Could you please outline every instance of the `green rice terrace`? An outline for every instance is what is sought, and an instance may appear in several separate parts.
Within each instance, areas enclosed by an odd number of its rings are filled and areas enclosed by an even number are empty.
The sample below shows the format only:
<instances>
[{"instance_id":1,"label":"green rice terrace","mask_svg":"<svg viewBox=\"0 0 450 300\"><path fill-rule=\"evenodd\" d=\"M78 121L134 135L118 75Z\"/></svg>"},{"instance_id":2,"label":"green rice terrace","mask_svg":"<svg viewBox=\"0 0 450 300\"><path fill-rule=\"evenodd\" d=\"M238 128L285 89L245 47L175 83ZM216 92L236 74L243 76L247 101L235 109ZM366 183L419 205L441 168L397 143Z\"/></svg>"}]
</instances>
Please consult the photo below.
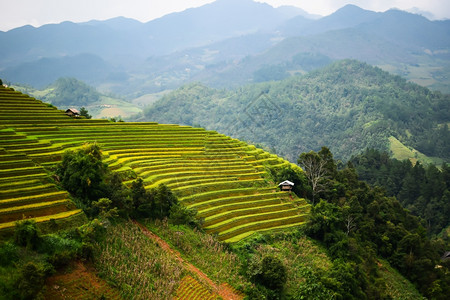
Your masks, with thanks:
<instances>
[{"instance_id":1,"label":"green rice terrace","mask_svg":"<svg viewBox=\"0 0 450 300\"><path fill-rule=\"evenodd\" d=\"M60 161L65 150L80 148L86 142L97 142L103 151L104 160L113 171L125 174L129 184L134 178L141 177L147 189L163 183L176 193L181 203L198 211L198 216L204 219L203 226L208 233L217 234L221 241L236 242L258 231L278 229L300 225L304 222L310 207L306 200L297 198L293 193L277 191L277 182L271 182L265 167L288 165L288 161L243 142L203 128L152 123L115 123L108 120L73 118L52 106L11 89L0 87L0 232L10 231L18 219L34 218L41 227L49 228L63 224L79 224L85 220L84 214L71 202L69 193L60 189L53 183L49 169ZM292 164L293 169L299 167Z\"/></svg>"}]
</instances>

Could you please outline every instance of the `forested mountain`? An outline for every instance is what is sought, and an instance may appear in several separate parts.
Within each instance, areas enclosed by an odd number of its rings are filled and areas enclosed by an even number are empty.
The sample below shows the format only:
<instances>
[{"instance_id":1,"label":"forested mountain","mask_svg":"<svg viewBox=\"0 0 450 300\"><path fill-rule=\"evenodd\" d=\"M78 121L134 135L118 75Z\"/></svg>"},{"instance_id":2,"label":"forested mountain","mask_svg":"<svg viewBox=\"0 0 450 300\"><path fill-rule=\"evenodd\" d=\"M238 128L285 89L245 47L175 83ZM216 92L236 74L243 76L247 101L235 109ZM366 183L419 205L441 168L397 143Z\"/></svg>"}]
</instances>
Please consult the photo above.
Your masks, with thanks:
<instances>
[{"instance_id":1,"label":"forested mountain","mask_svg":"<svg viewBox=\"0 0 450 300\"><path fill-rule=\"evenodd\" d=\"M36 28L27 26L0 33L0 75L7 82L27 84L42 88L60 77L76 77L104 91L118 93L131 99L144 95L177 88L182 84L199 81L206 85L214 87L236 87L248 83L279 79L323 66L323 62L344 59L357 59L377 66L427 87L444 92L450 92L449 72L450 68L450 21L431 21L421 16L397 10L390 10L380 14L351 5L347 5L329 16L317 18L293 7L274 7L253 1L220 0L203 6L168 15L146 23L120 17L111 20L80 23L65 22ZM303 58L302 63L295 62L298 56ZM317 57L324 58L317 65Z\"/></svg>"},{"instance_id":2,"label":"forested mountain","mask_svg":"<svg viewBox=\"0 0 450 300\"><path fill-rule=\"evenodd\" d=\"M100 99L100 94L93 88L89 86L84 83L73 78L59 78L53 85L50 92L47 95L43 97L43 100L61 108L68 107L74 107L76 103L79 106L85 106L90 105L99 101Z\"/></svg>"},{"instance_id":3,"label":"forested mountain","mask_svg":"<svg viewBox=\"0 0 450 300\"><path fill-rule=\"evenodd\" d=\"M230 91L213 89L199 84L189 84L167 95L147 109L142 119L164 123L177 123L198 126L216 130L235 137L255 143L260 143L294 162L299 153L318 149L327 144L339 159L346 159L361 152L366 148L389 149L389 137L393 136L405 145L422 152L426 155L450 159L449 154L450 136L447 125L450 117L450 97L406 81L400 77L391 75L378 68L353 60L342 60L322 69L310 72L306 75L289 78L282 81L250 85Z\"/></svg>"}]
</instances>

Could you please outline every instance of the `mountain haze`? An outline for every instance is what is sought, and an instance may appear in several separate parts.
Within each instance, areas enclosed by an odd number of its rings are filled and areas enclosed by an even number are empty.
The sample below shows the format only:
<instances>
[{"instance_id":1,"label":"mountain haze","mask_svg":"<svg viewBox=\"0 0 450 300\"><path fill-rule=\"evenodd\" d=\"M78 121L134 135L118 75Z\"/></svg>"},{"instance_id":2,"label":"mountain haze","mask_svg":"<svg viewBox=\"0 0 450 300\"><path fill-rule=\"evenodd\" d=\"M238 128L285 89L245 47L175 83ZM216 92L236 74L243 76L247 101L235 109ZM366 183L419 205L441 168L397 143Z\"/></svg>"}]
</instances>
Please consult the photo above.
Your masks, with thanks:
<instances>
[{"instance_id":1,"label":"mountain haze","mask_svg":"<svg viewBox=\"0 0 450 300\"><path fill-rule=\"evenodd\" d=\"M298 73L308 72L312 68L290 62L296 55L313 57L326 56L331 60L352 58L360 60L377 66L427 87L449 93L450 51L450 21L431 21L421 16L397 10L391 10L381 13L365 10L353 5L348 5L325 17L319 18L294 7L274 7L249 0L220 0L203 6L167 15L155 20L145 23L121 17L108 20L79 23L66 22L47 25L37 28L27 26L0 33L0 76L7 82L35 85L40 88L53 82L56 78L68 76L76 77L105 91L120 94L131 99L144 95L176 88L185 83L199 81L214 87L236 87L248 83L259 81L263 78L278 79ZM81 55L90 55L103 60L103 66L97 65L94 73L89 59L82 60L75 66L66 62ZM277 70L278 76L253 76L270 69ZM38 78L23 73L26 68L33 75L44 69ZM80 69L86 70L86 74L80 74Z\"/></svg>"}]
</instances>

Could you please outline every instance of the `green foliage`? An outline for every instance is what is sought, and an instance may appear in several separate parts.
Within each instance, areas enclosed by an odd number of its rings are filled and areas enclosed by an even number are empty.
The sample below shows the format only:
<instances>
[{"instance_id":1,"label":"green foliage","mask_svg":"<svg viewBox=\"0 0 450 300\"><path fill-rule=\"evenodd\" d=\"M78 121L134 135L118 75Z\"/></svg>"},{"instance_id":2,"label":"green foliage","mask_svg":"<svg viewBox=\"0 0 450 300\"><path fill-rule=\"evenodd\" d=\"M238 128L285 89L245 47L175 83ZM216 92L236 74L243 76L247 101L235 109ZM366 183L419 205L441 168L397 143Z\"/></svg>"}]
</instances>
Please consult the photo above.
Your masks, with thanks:
<instances>
[{"instance_id":1,"label":"green foliage","mask_svg":"<svg viewBox=\"0 0 450 300\"><path fill-rule=\"evenodd\" d=\"M286 271L285 267L280 259L276 257L272 256L265 256L261 262L260 273L255 276L256 281L260 283L266 287L273 290L282 290L283 287L286 281Z\"/></svg>"},{"instance_id":2,"label":"green foliage","mask_svg":"<svg viewBox=\"0 0 450 300\"><path fill-rule=\"evenodd\" d=\"M70 192L79 199L84 210L92 217L99 216L106 219L114 219L120 216L124 217L161 219L169 217L178 224L190 223L194 225L198 223L194 219L195 212L179 206L177 197L166 185L161 184L156 188L146 191L142 178L132 182L130 189L123 184L123 179L120 174L109 172L106 164L102 162L102 156L100 148L97 144L86 144L83 148L75 152L69 151L64 153L62 161L57 167L55 174L61 183L62 187Z\"/></svg>"},{"instance_id":3,"label":"green foliage","mask_svg":"<svg viewBox=\"0 0 450 300\"><path fill-rule=\"evenodd\" d=\"M11 242L5 242L1 244L0 245L0 266L5 267L7 267L14 263L18 258L19 257L18 253L18 249L17 245Z\"/></svg>"},{"instance_id":4,"label":"green foliage","mask_svg":"<svg viewBox=\"0 0 450 300\"><path fill-rule=\"evenodd\" d=\"M197 212L194 210L190 209L183 205L178 203L176 204L171 206L169 212L169 219L172 224L177 225L189 225L192 227L201 228L201 223L196 217Z\"/></svg>"},{"instance_id":5,"label":"green foliage","mask_svg":"<svg viewBox=\"0 0 450 300\"><path fill-rule=\"evenodd\" d=\"M0 244L0 299L39 299L46 278L54 273L55 269L59 269L65 267L76 259L92 259L94 242L103 240L105 229L105 223L96 219L78 228L69 231L40 236L33 221L25 220L18 222L14 238L14 242L4 242Z\"/></svg>"},{"instance_id":6,"label":"green foliage","mask_svg":"<svg viewBox=\"0 0 450 300\"><path fill-rule=\"evenodd\" d=\"M194 217L196 212L183 207L178 203L178 199L166 185L162 184L158 185L158 187L150 190L145 189L142 178L138 178L137 180L132 182L131 189L131 194L133 210L132 211L131 216L137 218L142 218L163 219L169 217L176 225L192 223L196 224Z\"/></svg>"},{"instance_id":7,"label":"green foliage","mask_svg":"<svg viewBox=\"0 0 450 300\"><path fill-rule=\"evenodd\" d=\"M114 284L125 299L168 299L175 295L176 289L184 273L183 266L179 261L174 259L168 252L143 234L139 227L130 221L124 223L112 226L107 229L107 233L104 240L94 242L95 248L95 265L101 276Z\"/></svg>"},{"instance_id":8,"label":"green foliage","mask_svg":"<svg viewBox=\"0 0 450 300\"><path fill-rule=\"evenodd\" d=\"M302 153L297 161L299 165L303 168L311 190L310 195L314 205L316 198L319 194L324 192L328 188L327 184L330 177L336 174L336 166L334 165L333 156L330 151L327 147L323 147L318 153L311 151L308 153Z\"/></svg>"},{"instance_id":9,"label":"green foliage","mask_svg":"<svg viewBox=\"0 0 450 300\"><path fill-rule=\"evenodd\" d=\"M99 216L100 218L111 219L117 218L119 216L118 209L117 207L112 207L112 202L110 199L106 198L101 198L97 201L92 202L92 206L94 210L95 209L99 211Z\"/></svg>"},{"instance_id":10,"label":"green foliage","mask_svg":"<svg viewBox=\"0 0 450 300\"><path fill-rule=\"evenodd\" d=\"M264 66L262 67L258 70L254 72L253 77L253 81L256 82L262 82L280 80L284 79L290 76L289 75L288 71L287 73L284 67L282 66L270 65L272 66Z\"/></svg>"},{"instance_id":11,"label":"green foliage","mask_svg":"<svg viewBox=\"0 0 450 300\"><path fill-rule=\"evenodd\" d=\"M113 218L116 213L120 216L126 218L130 215L132 208L131 192L129 188L123 184L123 177L120 173L112 172L105 178L106 184L106 190L105 194L110 201L109 208L104 208L105 213L110 210L114 210L115 212L111 211L112 215L108 216L109 218Z\"/></svg>"},{"instance_id":12,"label":"green foliage","mask_svg":"<svg viewBox=\"0 0 450 300\"><path fill-rule=\"evenodd\" d=\"M80 110L80 116L85 117L87 119L91 119L92 117L89 113L87 109L85 107L81 107Z\"/></svg>"},{"instance_id":13,"label":"green foliage","mask_svg":"<svg viewBox=\"0 0 450 300\"><path fill-rule=\"evenodd\" d=\"M399 161L394 159L390 159L386 152L382 152L372 149L367 149L365 152L359 155L352 157L351 162L355 167L361 179L373 185L379 186L384 188L388 196L395 196L405 208L426 221L426 226L431 234L437 234L450 225L450 165L444 164L440 170L435 165L424 166L419 163L414 165L409 161Z\"/></svg>"},{"instance_id":14,"label":"green foliage","mask_svg":"<svg viewBox=\"0 0 450 300\"><path fill-rule=\"evenodd\" d=\"M332 203L322 200L319 203L312 207L309 219L309 225L307 229L308 234L312 237L319 240L329 240L329 235L337 231L342 230L343 222L342 212L338 206Z\"/></svg>"},{"instance_id":15,"label":"green foliage","mask_svg":"<svg viewBox=\"0 0 450 300\"><path fill-rule=\"evenodd\" d=\"M17 285L17 289L20 299L35 299L38 295L43 287L45 282L45 267L41 264L36 263L32 262L28 262L19 270L20 274L20 277L16 284Z\"/></svg>"},{"instance_id":16,"label":"green foliage","mask_svg":"<svg viewBox=\"0 0 450 300\"><path fill-rule=\"evenodd\" d=\"M35 249L39 246L40 238L36 223L34 220L23 220L21 221L17 221L15 227L14 236L14 240L16 245L25 247L29 249Z\"/></svg>"},{"instance_id":17,"label":"green foliage","mask_svg":"<svg viewBox=\"0 0 450 300\"><path fill-rule=\"evenodd\" d=\"M348 159L367 148L388 149L390 135L394 136L406 145L415 148L429 156L434 156L449 159L449 131L442 125L449 122L450 97L424 88L371 66L352 60L344 60L302 76L289 78L282 81L245 86L231 91L210 89L199 84L187 85L167 95L145 110L145 119L162 123L171 123L191 125L200 124L210 130L215 130L240 139L262 144L292 161L296 160L299 152L318 151L323 145L327 145L339 159Z\"/></svg>"},{"instance_id":18,"label":"green foliage","mask_svg":"<svg viewBox=\"0 0 450 300\"><path fill-rule=\"evenodd\" d=\"M91 203L101 197L105 190L104 182L107 172L107 165L102 162L101 157L101 152L100 147L96 144L85 144L83 148L76 151L66 151L62 157L62 161L58 166L55 173L63 188L70 192L81 201L83 205L90 207Z\"/></svg>"},{"instance_id":19,"label":"green foliage","mask_svg":"<svg viewBox=\"0 0 450 300\"><path fill-rule=\"evenodd\" d=\"M294 299L319 299L324 300L336 298L336 291L327 286L330 282L334 282L336 281L329 277L322 277L314 272L309 268L302 270L301 275L304 279L295 289L292 295Z\"/></svg>"},{"instance_id":20,"label":"green foliage","mask_svg":"<svg viewBox=\"0 0 450 300\"><path fill-rule=\"evenodd\" d=\"M394 197L387 197L383 190L358 180L352 162L339 171L333 157L328 155L331 169L335 170L334 175L326 178L327 189L320 194L322 200L312 208L310 218L306 232L323 243L327 248L329 253L334 259L334 266L331 272L331 277L337 280L330 288L338 293L338 298L350 299L355 298L359 299L363 297L374 298L387 296L386 286L379 274L377 263L377 256L384 257L405 276L415 284L424 296L430 297L432 292L437 299L449 294L449 280L445 274L449 271L446 267L435 268L440 262L440 256L445 246L443 241L435 241L428 238L420 220L401 207L400 203Z\"/></svg>"}]
</instances>

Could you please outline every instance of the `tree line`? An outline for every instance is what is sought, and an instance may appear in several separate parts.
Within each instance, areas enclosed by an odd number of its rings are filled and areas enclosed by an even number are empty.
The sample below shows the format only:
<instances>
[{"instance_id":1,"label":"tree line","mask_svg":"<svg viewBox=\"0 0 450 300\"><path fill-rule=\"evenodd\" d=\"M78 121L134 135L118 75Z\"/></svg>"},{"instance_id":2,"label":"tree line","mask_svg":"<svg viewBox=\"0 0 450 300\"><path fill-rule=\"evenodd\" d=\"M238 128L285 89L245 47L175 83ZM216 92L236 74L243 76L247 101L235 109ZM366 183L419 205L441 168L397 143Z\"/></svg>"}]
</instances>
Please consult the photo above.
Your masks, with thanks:
<instances>
[{"instance_id":1,"label":"tree line","mask_svg":"<svg viewBox=\"0 0 450 300\"><path fill-rule=\"evenodd\" d=\"M380 263L379 258L385 259L402 274L411 281L424 296L431 299L446 299L450 290L450 261L441 261L441 257L446 250L450 249L450 241L440 238L430 238L430 232L427 223L404 208L397 198L388 194L383 188L359 180L358 172L352 161L362 161L371 151L350 161L344 166L339 167L328 148L323 147L320 151L301 154L297 162L304 168L309 187L308 198L313 200L313 207L306 233L324 244L333 260L340 262L339 266L343 279L342 284L346 286L342 295L342 299L384 298L383 289L379 282ZM441 180L449 174L446 166L442 172L432 166L426 169L420 165L412 166L405 162L398 162L407 170L421 174L426 185L427 171L430 176L436 176L432 185L439 190L434 195L446 189L446 184ZM419 196L427 191L426 186L422 186L416 181L415 191L419 191ZM369 178L373 181L378 180L386 180L386 178L371 177L368 173L363 173L362 178ZM365 168L383 164L379 162L370 161L363 165ZM384 161L389 162L388 155L383 153ZM391 172L402 172L402 169L393 168ZM407 171L403 178L410 178Z\"/></svg>"},{"instance_id":2,"label":"tree line","mask_svg":"<svg viewBox=\"0 0 450 300\"><path fill-rule=\"evenodd\" d=\"M425 166L418 162L414 164L408 160L400 161L389 157L388 153L379 151L374 149L366 149L362 154L352 157L351 161L358 173L361 179L373 185L383 187L387 195L396 197L402 205L415 215L420 216L425 222L427 230L432 234L438 234L450 225L450 167L447 163L439 167L432 165Z\"/></svg>"}]
</instances>

